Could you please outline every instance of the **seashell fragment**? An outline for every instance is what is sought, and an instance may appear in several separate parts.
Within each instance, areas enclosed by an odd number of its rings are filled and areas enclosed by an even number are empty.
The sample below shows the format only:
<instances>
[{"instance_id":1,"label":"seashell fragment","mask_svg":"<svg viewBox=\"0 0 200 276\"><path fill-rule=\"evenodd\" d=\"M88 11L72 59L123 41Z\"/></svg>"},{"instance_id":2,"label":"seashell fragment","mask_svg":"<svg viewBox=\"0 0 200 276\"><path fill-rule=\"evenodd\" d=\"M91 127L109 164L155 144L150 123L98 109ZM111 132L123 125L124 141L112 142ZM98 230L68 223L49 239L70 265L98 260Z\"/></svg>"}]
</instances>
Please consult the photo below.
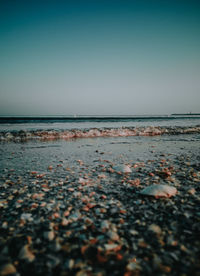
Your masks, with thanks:
<instances>
[{"instance_id":1,"label":"seashell fragment","mask_svg":"<svg viewBox=\"0 0 200 276\"><path fill-rule=\"evenodd\" d=\"M113 168L116 172L125 173L131 173L132 171L129 166L125 165L117 165L119 166L114 166Z\"/></svg>"},{"instance_id":2,"label":"seashell fragment","mask_svg":"<svg viewBox=\"0 0 200 276\"><path fill-rule=\"evenodd\" d=\"M140 192L140 194L149 196L153 196L157 198L162 197L169 197L173 196L177 193L177 189L174 187L168 185L164 185L160 184L161 185L152 185L145 188Z\"/></svg>"}]
</instances>

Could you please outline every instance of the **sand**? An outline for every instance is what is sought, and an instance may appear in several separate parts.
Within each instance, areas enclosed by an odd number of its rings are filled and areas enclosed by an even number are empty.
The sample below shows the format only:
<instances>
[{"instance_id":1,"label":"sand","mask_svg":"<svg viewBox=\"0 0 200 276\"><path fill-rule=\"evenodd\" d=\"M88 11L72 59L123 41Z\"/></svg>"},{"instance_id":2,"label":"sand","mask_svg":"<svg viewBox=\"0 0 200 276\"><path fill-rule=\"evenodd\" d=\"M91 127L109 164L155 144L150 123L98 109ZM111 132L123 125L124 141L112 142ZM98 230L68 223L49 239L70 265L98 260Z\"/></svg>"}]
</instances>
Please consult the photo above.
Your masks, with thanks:
<instances>
[{"instance_id":1,"label":"sand","mask_svg":"<svg viewBox=\"0 0 200 276\"><path fill-rule=\"evenodd\" d=\"M78 275L199 275L200 242L198 237L200 226L200 212L199 208L200 198L200 168L199 139L198 134L146 137L130 137L74 139L69 141L60 140L44 142L40 141L18 142L1 142L0 147L0 183L1 187L0 198L0 275L9 275ZM159 198L140 195L141 190L153 184L169 185L177 189L177 193L169 198ZM114 170L118 165L125 165L130 167L131 171L127 173Z\"/></svg>"}]
</instances>

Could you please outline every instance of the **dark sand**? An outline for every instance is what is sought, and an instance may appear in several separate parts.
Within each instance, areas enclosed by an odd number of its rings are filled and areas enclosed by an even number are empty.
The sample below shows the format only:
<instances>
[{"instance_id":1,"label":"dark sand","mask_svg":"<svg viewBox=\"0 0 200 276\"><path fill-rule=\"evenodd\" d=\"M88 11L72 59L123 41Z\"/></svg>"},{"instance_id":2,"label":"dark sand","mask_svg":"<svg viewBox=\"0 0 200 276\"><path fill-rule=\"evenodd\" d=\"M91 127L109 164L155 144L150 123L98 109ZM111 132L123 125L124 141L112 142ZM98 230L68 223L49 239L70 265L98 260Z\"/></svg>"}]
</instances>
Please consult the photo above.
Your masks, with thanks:
<instances>
[{"instance_id":1,"label":"dark sand","mask_svg":"<svg viewBox=\"0 0 200 276\"><path fill-rule=\"evenodd\" d=\"M199 134L168 136L107 138L80 139L68 141L59 140L50 142L32 141L24 143L5 142L0 144L0 275L101 275L199 275L200 267L200 169ZM144 188L154 183L159 184L167 184L177 188L178 192L173 198L155 198L142 196L138 193ZM116 173L113 169L114 165L127 164L131 166L132 173Z\"/></svg>"}]
</instances>

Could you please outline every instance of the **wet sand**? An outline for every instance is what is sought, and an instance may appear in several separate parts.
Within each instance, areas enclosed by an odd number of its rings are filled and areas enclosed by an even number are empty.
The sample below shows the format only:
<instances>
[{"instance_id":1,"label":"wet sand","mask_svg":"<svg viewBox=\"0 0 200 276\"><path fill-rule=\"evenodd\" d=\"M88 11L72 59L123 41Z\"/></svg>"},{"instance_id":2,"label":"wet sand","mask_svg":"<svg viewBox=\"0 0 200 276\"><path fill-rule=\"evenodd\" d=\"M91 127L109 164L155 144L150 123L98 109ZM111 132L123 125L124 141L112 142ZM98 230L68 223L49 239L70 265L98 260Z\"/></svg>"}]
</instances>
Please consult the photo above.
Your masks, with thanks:
<instances>
[{"instance_id":1,"label":"wet sand","mask_svg":"<svg viewBox=\"0 0 200 276\"><path fill-rule=\"evenodd\" d=\"M79 276L88 275L199 275L200 267L200 244L199 240L200 218L200 174L199 133L181 135L145 137L120 137L76 139L67 141L59 140L45 142L32 140L25 143L1 142L0 148L0 275L75 275ZM175 187L179 191L175 196L168 198L158 198L140 195L142 189L152 184L165 184ZM130 173L119 172L114 167L120 164L126 164L132 169Z\"/></svg>"}]
</instances>

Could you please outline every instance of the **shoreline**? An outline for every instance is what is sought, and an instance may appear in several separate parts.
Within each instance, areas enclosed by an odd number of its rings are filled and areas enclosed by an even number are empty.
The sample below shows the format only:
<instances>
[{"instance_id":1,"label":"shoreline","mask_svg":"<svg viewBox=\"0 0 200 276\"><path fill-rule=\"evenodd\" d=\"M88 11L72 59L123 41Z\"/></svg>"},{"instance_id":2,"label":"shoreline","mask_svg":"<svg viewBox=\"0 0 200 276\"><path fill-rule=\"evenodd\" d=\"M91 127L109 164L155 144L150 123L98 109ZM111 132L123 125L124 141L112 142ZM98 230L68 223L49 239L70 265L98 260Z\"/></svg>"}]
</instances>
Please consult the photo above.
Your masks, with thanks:
<instances>
[{"instance_id":1,"label":"shoreline","mask_svg":"<svg viewBox=\"0 0 200 276\"><path fill-rule=\"evenodd\" d=\"M52 140L68 140L76 138L83 138L106 137L117 137L140 136L153 136L170 135L189 134L196 133L196 134L200 133L200 127L198 124L197 126L185 127L161 127L163 126L157 127L150 126L144 127L131 127L109 128L99 128L81 129L59 130L55 130L51 129L47 130L34 130L26 131L22 130L16 131L0 131L0 142L19 141L40 140L45 140L43 141Z\"/></svg>"}]
</instances>

